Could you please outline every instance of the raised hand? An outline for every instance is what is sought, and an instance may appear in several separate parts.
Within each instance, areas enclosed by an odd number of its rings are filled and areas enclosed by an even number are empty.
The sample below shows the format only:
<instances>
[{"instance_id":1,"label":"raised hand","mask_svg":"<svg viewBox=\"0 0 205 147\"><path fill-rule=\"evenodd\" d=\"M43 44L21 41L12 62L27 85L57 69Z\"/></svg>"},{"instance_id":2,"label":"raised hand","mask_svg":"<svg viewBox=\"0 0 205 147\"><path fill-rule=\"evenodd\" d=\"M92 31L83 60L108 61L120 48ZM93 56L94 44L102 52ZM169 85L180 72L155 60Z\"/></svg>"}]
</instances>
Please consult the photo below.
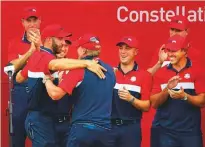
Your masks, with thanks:
<instances>
[{"instance_id":1,"label":"raised hand","mask_svg":"<svg viewBox=\"0 0 205 147\"><path fill-rule=\"evenodd\" d=\"M181 87L179 91L172 90L168 90L168 94L169 93L171 98L176 99L183 99L185 97L185 93L183 88Z\"/></svg>"},{"instance_id":2,"label":"raised hand","mask_svg":"<svg viewBox=\"0 0 205 147\"><path fill-rule=\"evenodd\" d=\"M159 52L158 57L159 55L159 61L161 64L168 58L168 54L165 52L164 47L165 49L165 44L163 44L160 49Z\"/></svg>"},{"instance_id":3,"label":"raised hand","mask_svg":"<svg viewBox=\"0 0 205 147\"><path fill-rule=\"evenodd\" d=\"M31 42L31 47L30 45L29 52L31 53L35 52L37 49L34 43L35 42Z\"/></svg>"},{"instance_id":4,"label":"raised hand","mask_svg":"<svg viewBox=\"0 0 205 147\"><path fill-rule=\"evenodd\" d=\"M118 90L118 94L120 98L121 99L129 102L132 98L133 97L128 90L124 87L122 88L124 89L120 89Z\"/></svg>"},{"instance_id":5,"label":"raised hand","mask_svg":"<svg viewBox=\"0 0 205 147\"><path fill-rule=\"evenodd\" d=\"M37 28L34 32L34 30L30 30L28 33L30 41L34 43L37 49L40 49L40 47L42 44L40 33L40 32Z\"/></svg>"},{"instance_id":6,"label":"raised hand","mask_svg":"<svg viewBox=\"0 0 205 147\"><path fill-rule=\"evenodd\" d=\"M179 76L175 76L173 77L168 81L167 88L170 89L171 89L177 86L177 85L181 79Z\"/></svg>"},{"instance_id":7,"label":"raised hand","mask_svg":"<svg viewBox=\"0 0 205 147\"><path fill-rule=\"evenodd\" d=\"M107 71L103 66L99 65L97 60L88 61L87 59L86 63L87 65L87 69L93 72L93 73L97 74L98 77L102 79L105 79L105 73L104 75L103 71Z\"/></svg>"}]
</instances>

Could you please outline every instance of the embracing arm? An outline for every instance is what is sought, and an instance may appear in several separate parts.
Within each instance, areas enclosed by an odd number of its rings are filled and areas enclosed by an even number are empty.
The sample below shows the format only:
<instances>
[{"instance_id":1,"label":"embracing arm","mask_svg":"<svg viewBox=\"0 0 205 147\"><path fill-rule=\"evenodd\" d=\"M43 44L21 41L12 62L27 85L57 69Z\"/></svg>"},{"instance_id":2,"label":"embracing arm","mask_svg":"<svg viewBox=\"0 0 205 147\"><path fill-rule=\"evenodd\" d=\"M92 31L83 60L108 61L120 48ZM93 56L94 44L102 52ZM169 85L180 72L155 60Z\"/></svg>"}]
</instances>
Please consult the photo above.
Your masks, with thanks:
<instances>
[{"instance_id":1,"label":"embracing arm","mask_svg":"<svg viewBox=\"0 0 205 147\"><path fill-rule=\"evenodd\" d=\"M16 82L21 83L22 83L27 80L27 78L23 76L21 72L23 71L21 70L17 73L16 78Z\"/></svg>"},{"instance_id":2,"label":"embracing arm","mask_svg":"<svg viewBox=\"0 0 205 147\"><path fill-rule=\"evenodd\" d=\"M103 67L101 65L97 64L97 61L91 60L82 60L70 59L64 58L62 59L54 59L49 62L48 68L53 71L66 70L76 69L81 68L86 68L91 71L98 75L99 78L104 79L105 77L104 73L102 72L107 70Z\"/></svg>"},{"instance_id":3,"label":"embracing arm","mask_svg":"<svg viewBox=\"0 0 205 147\"><path fill-rule=\"evenodd\" d=\"M57 86L53 84L52 80L50 78L46 77L47 78L43 80L45 80L45 85L49 96L54 100L58 100L62 98L66 93L64 90Z\"/></svg>"}]
</instances>

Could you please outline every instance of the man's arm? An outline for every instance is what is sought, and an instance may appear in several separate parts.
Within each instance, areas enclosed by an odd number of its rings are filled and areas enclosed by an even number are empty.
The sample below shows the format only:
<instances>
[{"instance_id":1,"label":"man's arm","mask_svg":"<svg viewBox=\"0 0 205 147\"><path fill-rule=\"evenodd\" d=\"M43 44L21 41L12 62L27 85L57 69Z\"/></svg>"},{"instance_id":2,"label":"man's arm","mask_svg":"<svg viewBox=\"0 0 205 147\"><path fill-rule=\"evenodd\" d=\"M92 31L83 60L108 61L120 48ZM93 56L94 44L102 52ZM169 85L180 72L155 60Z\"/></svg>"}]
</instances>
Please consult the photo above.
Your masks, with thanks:
<instances>
[{"instance_id":1,"label":"man's arm","mask_svg":"<svg viewBox=\"0 0 205 147\"><path fill-rule=\"evenodd\" d=\"M36 48L33 42L32 42L29 50L23 55L19 58L15 59L9 62L14 65L15 72L16 72L24 66L29 58L33 53L36 49Z\"/></svg>"},{"instance_id":2,"label":"man's arm","mask_svg":"<svg viewBox=\"0 0 205 147\"><path fill-rule=\"evenodd\" d=\"M166 87L165 89L164 89L160 92L156 94L152 95L151 95L150 99L151 103L151 106L156 109L167 100L169 95L168 90Z\"/></svg>"},{"instance_id":3,"label":"man's arm","mask_svg":"<svg viewBox=\"0 0 205 147\"><path fill-rule=\"evenodd\" d=\"M205 93L201 93L195 96L187 94L188 93L184 92L184 90L182 87L179 91L171 90L168 91L170 95L173 99L176 99L187 100L189 103L198 107L205 107Z\"/></svg>"},{"instance_id":4,"label":"man's arm","mask_svg":"<svg viewBox=\"0 0 205 147\"><path fill-rule=\"evenodd\" d=\"M63 59L54 59L50 61L48 66L50 70L54 71L65 70L69 70L79 68L86 68L88 66L86 61L85 60L81 60L73 59L61 58Z\"/></svg>"},{"instance_id":5,"label":"man's arm","mask_svg":"<svg viewBox=\"0 0 205 147\"><path fill-rule=\"evenodd\" d=\"M122 90L120 89L118 90L118 94L120 98L129 102L136 108L142 111L149 111L150 105L150 99L149 101L150 95L152 84L152 77L148 72L144 72L146 73L143 73L143 77L141 77L145 80L144 81L142 84L141 89L141 99L138 99L133 96L129 91L125 89L125 88L124 86Z\"/></svg>"},{"instance_id":6,"label":"man's arm","mask_svg":"<svg viewBox=\"0 0 205 147\"><path fill-rule=\"evenodd\" d=\"M177 85L181 79L179 76L175 76L173 77L168 81L167 85L162 91L155 94L151 95L150 99L152 107L156 109L157 108L165 102L168 98L169 94L169 90L177 86ZM158 84L158 81L154 80L154 85L152 90L158 89L155 87L158 86L159 82Z\"/></svg>"},{"instance_id":7,"label":"man's arm","mask_svg":"<svg viewBox=\"0 0 205 147\"><path fill-rule=\"evenodd\" d=\"M201 94L196 95L198 96L194 96L187 94L187 98L188 102L192 104L193 105L200 107L205 107L205 93L201 93Z\"/></svg>"},{"instance_id":8,"label":"man's arm","mask_svg":"<svg viewBox=\"0 0 205 147\"><path fill-rule=\"evenodd\" d=\"M201 68L197 68L198 72L197 71L198 75L196 77L195 81L194 85L195 83L195 91L197 95L195 96L194 96L187 94L187 98L188 102L196 106L201 107L205 107L205 78L204 74L205 70Z\"/></svg>"},{"instance_id":9,"label":"man's arm","mask_svg":"<svg viewBox=\"0 0 205 147\"><path fill-rule=\"evenodd\" d=\"M165 45L163 44L160 49L158 54L159 58L158 62L152 67L147 69L147 71L153 75L158 71L156 70L159 70L162 66L163 62L167 59L168 55L164 50Z\"/></svg>"},{"instance_id":10,"label":"man's arm","mask_svg":"<svg viewBox=\"0 0 205 147\"><path fill-rule=\"evenodd\" d=\"M62 79L58 86L54 85L49 76L45 76L44 78L44 82L48 93L50 97L54 100L58 100L61 99L67 92L70 96L71 95L73 90L76 86L77 85L83 80L84 74L84 70L82 69L76 69L74 70L69 71L71 72L65 73L63 74Z\"/></svg>"},{"instance_id":11,"label":"man's arm","mask_svg":"<svg viewBox=\"0 0 205 147\"><path fill-rule=\"evenodd\" d=\"M150 101L148 100L140 100L134 97L134 99L132 105L136 108L142 111L148 112L150 107Z\"/></svg>"},{"instance_id":12,"label":"man's arm","mask_svg":"<svg viewBox=\"0 0 205 147\"><path fill-rule=\"evenodd\" d=\"M31 45L27 52L19 58L14 59L9 62L14 65L15 71L16 72L22 68L26 63L29 58L35 51L40 49L40 45L42 45L40 33L38 29L37 28L36 32L31 31L27 33L29 34L27 34L28 36L26 37L30 38L31 44ZM9 46L9 50L11 53L12 55L13 51L13 46Z\"/></svg>"},{"instance_id":13,"label":"man's arm","mask_svg":"<svg viewBox=\"0 0 205 147\"><path fill-rule=\"evenodd\" d=\"M147 71L153 75L157 72L157 69L158 71L161 67L163 63L164 62L159 61L152 67L147 69Z\"/></svg>"},{"instance_id":14,"label":"man's arm","mask_svg":"<svg viewBox=\"0 0 205 147\"><path fill-rule=\"evenodd\" d=\"M16 82L21 83L22 83L28 79L22 75L21 72L23 70L21 70L17 73L16 78Z\"/></svg>"},{"instance_id":15,"label":"man's arm","mask_svg":"<svg viewBox=\"0 0 205 147\"><path fill-rule=\"evenodd\" d=\"M106 69L100 65L96 63L98 62L93 60L92 61L88 60L82 60L70 59L64 58L62 59L54 59L49 62L48 67L49 69L53 71L68 70L80 68L86 68L91 71L98 75L99 78L104 79L105 77L104 73L102 72L105 71L106 71Z\"/></svg>"},{"instance_id":16,"label":"man's arm","mask_svg":"<svg viewBox=\"0 0 205 147\"><path fill-rule=\"evenodd\" d=\"M47 75L44 79L46 88L49 95L53 100L58 100L62 98L66 93L63 89L53 84L53 83L49 77Z\"/></svg>"},{"instance_id":17,"label":"man's arm","mask_svg":"<svg viewBox=\"0 0 205 147\"><path fill-rule=\"evenodd\" d=\"M184 91L183 87L180 87L180 90L176 91L174 90L170 90L168 91L170 95L173 99L179 99L186 100L191 104L198 107L205 107L205 85L204 87L205 80L204 71L201 71L201 68L198 68L194 70L199 70L195 72L197 73L195 80L194 78L194 84L196 95L192 95L188 94Z\"/></svg>"},{"instance_id":18,"label":"man's arm","mask_svg":"<svg viewBox=\"0 0 205 147\"><path fill-rule=\"evenodd\" d=\"M120 98L121 99L131 103L134 107L140 110L144 111L148 111L150 106L150 104L149 100L140 100L136 98L132 95L130 93L127 89L126 90L124 86L123 89L119 89L118 92L118 94Z\"/></svg>"},{"instance_id":19,"label":"man's arm","mask_svg":"<svg viewBox=\"0 0 205 147\"><path fill-rule=\"evenodd\" d=\"M150 73L146 71L144 72L143 73L143 83L141 85L141 98L140 100L138 99L134 101L133 105L140 110L148 112L146 111L149 111L150 107L150 96L152 85L152 77Z\"/></svg>"},{"instance_id":20,"label":"man's arm","mask_svg":"<svg viewBox=\"0 0 205 147\"><path fill-rule=\"evenodd\" d=\"M27 80L28 78L28 73L29 63L30 63L28 60L28 62L24 68L17 73L16 78L16 82L21 83Z\"/></svg>"}]
</instances>

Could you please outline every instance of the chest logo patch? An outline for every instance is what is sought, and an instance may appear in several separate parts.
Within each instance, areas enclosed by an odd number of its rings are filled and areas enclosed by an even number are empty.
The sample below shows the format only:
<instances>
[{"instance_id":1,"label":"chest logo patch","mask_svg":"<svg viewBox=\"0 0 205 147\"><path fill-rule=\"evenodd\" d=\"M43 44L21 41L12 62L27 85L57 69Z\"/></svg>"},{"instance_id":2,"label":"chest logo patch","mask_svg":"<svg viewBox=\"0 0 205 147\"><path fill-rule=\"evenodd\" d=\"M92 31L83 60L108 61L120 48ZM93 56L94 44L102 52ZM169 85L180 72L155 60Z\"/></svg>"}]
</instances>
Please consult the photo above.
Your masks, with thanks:
<instances>
[{"instance_id":1,"label":"chest logo patch","mask_svg":"<svg viewBox=\"0 0 205 147\"><path fill-rule=\"evenodd\" d=\"M185 80L186 79L189 79L190 77L190 73L189 75L188 73L184 75Z\"/></svg>"},{"instance_id":2,"label":"chest logo patch","mask_svg":"<svg viewBox=\"0 0 205 147\"><path fill-rule=\"evenodd\" d=\"M133 82L137 81L136 80L136 77L134 76L133 76L129 79Z\"/></svg>"}]
</instances>

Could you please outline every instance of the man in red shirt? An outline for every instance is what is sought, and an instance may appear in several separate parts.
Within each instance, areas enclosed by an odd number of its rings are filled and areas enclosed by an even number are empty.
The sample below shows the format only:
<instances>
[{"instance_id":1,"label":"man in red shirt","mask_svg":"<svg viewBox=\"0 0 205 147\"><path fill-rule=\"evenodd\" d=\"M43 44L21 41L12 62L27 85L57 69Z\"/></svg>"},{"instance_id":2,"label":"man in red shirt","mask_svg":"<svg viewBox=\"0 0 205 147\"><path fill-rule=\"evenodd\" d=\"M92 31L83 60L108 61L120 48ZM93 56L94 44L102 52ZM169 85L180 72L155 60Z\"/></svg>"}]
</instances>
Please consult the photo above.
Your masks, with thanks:
<instances>
[{"instance_id":1,"label":"man in red shirt","mask_svg":"<svg viewBox=\"0 0 205 147\"><path fill-rule=\"evenodd\" d=\"M141 141L142 137L141 132L141 121L143 112L149 111L150 106L150 102L149 100L152 82L152 78L151 74L146 71L140 69L140 66L135 62L135 58L138 53L138 42L135 37L131 36L125 36L116 44L119 49L119 54L120 62L118 66L115 70L116 79L116 83L114 88L112 108L112 120L111 118L112 126L112 137L115 143L115 147L141 147Z\"/></svg>"},{"instance_id":2,"label":"man in red shirt","mask_svg":"<svg viewBox=\"0 0 205 147\"><path fill-rule=\"evenodd\" d=\"M187 57L187 55L190 45L186 37L183 37L179 35L175 35L170 37L167 44L165 46L166 51L167 51L170 64L161 68L157 72L154 76L154 82L152 92L152 94L150 98L152 106L157 109L154 121L158 123L158 127L160 130L157 135L159 136L158 140L155 140L159 143L157 147L202 147L201 118L200 108L205 106L205 85L204 87L205 78L202 67L192 63L191 59Z\"/></svg>"},{"instance_id":3,"label":"man in red shirt","mask_svg":"<svg viewBox=\"0 0 205 147\"><path fill-rule=\"evenodd\" d=\"M186 17L181 15L177 15L172 18L170 23L169 26L169 33L170 37L175 35L179 35L185 37L189 35L189 25L188 21ZM164 50L165 45L163 44L160 49L154 56L152 59L151 64L152 67L148 69L149 72L153 74L160 68L170 63L170 62L167 58L167 54ZM200 55L199 51L191 46L190 50L189 51L188 56L192 58L193 62L195 62L199 63L198 59L199 53ZM158 60L157 64L156 62L159 54L160 56L161 54L163 60ZM152 66L153 65L155 66Z\"/></svg>"},{"instance_id":4,"label":"man in red shirt","mask_svg":"<svg viewBox=\"0 0 205 147\"><path fill-rule=\"evenodd\" d=\"M189 25L188 21L186 17L181 15L177 15L172 18L170 23L169 26L169 33L170 37L175 35L179 35L185 37L189 35ZM165 66L169 64L170 62L168 58L167 59L168 55L164 49L166 45L162 45L159 51L158 50L152 59L151 64L152 67L147 70L154 75L156 71ZM159 140L157 137L159 136L158 133L159 132L158 123L156 119L155 118L152 124L151 135L151 147L159 147L157 140ZM199 51L191 46L189 49L188 56L192 59L192 63L194 64L199 63L201 62L198 60L199 53L200 55ZM158 56L161 56L161 60L158 60ZM157 59L158 61L156 64Z\"/></svg>"},{"instance_id":5,"label":"man in red shirt","mask_svg":"<svg viewBox=\"0 0 205 147\"><path fill-rule=\"evenodd\" d=\"M43 146L55 146L57 143L55 128L55 117L57 113L58 109L57 110L58 102L52 100L49 96L42 81L45 74L52 74L56 78L55 70L63 70L75 68L81 68L86 67L87 63L92 63L92 61L86 61L70 59L55 59L56 57L55 55L60 53L62 48L65 41L64 36L68 35L63 29L60 25L54 24L55 25L50 25L45 28L42 32L42 36L41 37L43 41L43 45L39 51L34 53L29 59L26 65L23 70L19 71L16 77L16 81L20 83L28 79L28 86L30 91L29 93L28 108L28 112L25 124L25 129L26 127L27 134L32 141L32 146L36 147ZM99 68L101 66L98 65L94 62Z\"/></svg>"},{"instance_id":6,"label":"man in red shirt","mask_svg":"<svg viewBox=\"0 0 205 147\"><path fill-rule=\"evenodd\" d=\"M111 129L110 119L111 111L113 90L115 83L115 76L112 67L102 61L98 57L101 50L100 40L97 36L90 34L86 34L81 36L77 42L78 46L77 51L79 59L83 59L92 60L94 59L99 61L99 64L107 69L107 72L104 73L106 77L104 80L99 79L98 77L86 69L78 69L69 71L64 74L61 82L56 87L50 79L46 80L45 86L46 86L48 93L53 99L57 100L62 98L66 94L71 95L75 100L74 108L72 114L72 124L67 145L67 146L72 147L88 147L92 146L99 147L107 147L112 145L112 142L110 140L109 133Z\"/></svg>"},{"instance_id":7,"label":"man in red shirt","mask_svg":"<svg viewBox=\"0 0 205 147\"><path fill-rule=\"evenodd\" d=\"M70 125L71 117L72 110L74 101L71 96L70 96L66 94L63 98L58 101L57 108L55 116L55 131L56 135L57 143L59 147L66 147L67 142L69 134ZM68 54L70 45L72 44L71 39L70 37L66 37L65 39L64 37L65 42L63 42L63 46L60 54L57 54L57 58L66 58L67 54ZM59 71L58 74L58 83L62 80L62 76L65 71ZM67 70L66 72L68 72Z\"/></svg>"},{"instance_id":8,"label":"man in red shirt","mask_svg":"<svg viewBox=\"0 0 205 147\"><path fill-rule=\"evenodd\" d=\"M15 68L15 73L21 69L23 68L29 58L34 52L40 48L41 41L40 40L40 34L39 30L41 22L41 18L39 13L37 9L36 9L32 7L30 8L25 8L22 14L22 24L24 28L24 32L23 37L16 38L12 40L9 44L8 53L8 59L9 65L13 65ZM29 90L26 82L20 84L15 81L15 78L16 74L14 74L14 85L12 90L13 106L13 116L12 114L13 119L14 135L12 136L13 138L13 146L18 147L24 147L25 145L26 134L24 126L24 122L26 117L27 111L27 106L28 96Z\"/></svg>"}]
</instances>

